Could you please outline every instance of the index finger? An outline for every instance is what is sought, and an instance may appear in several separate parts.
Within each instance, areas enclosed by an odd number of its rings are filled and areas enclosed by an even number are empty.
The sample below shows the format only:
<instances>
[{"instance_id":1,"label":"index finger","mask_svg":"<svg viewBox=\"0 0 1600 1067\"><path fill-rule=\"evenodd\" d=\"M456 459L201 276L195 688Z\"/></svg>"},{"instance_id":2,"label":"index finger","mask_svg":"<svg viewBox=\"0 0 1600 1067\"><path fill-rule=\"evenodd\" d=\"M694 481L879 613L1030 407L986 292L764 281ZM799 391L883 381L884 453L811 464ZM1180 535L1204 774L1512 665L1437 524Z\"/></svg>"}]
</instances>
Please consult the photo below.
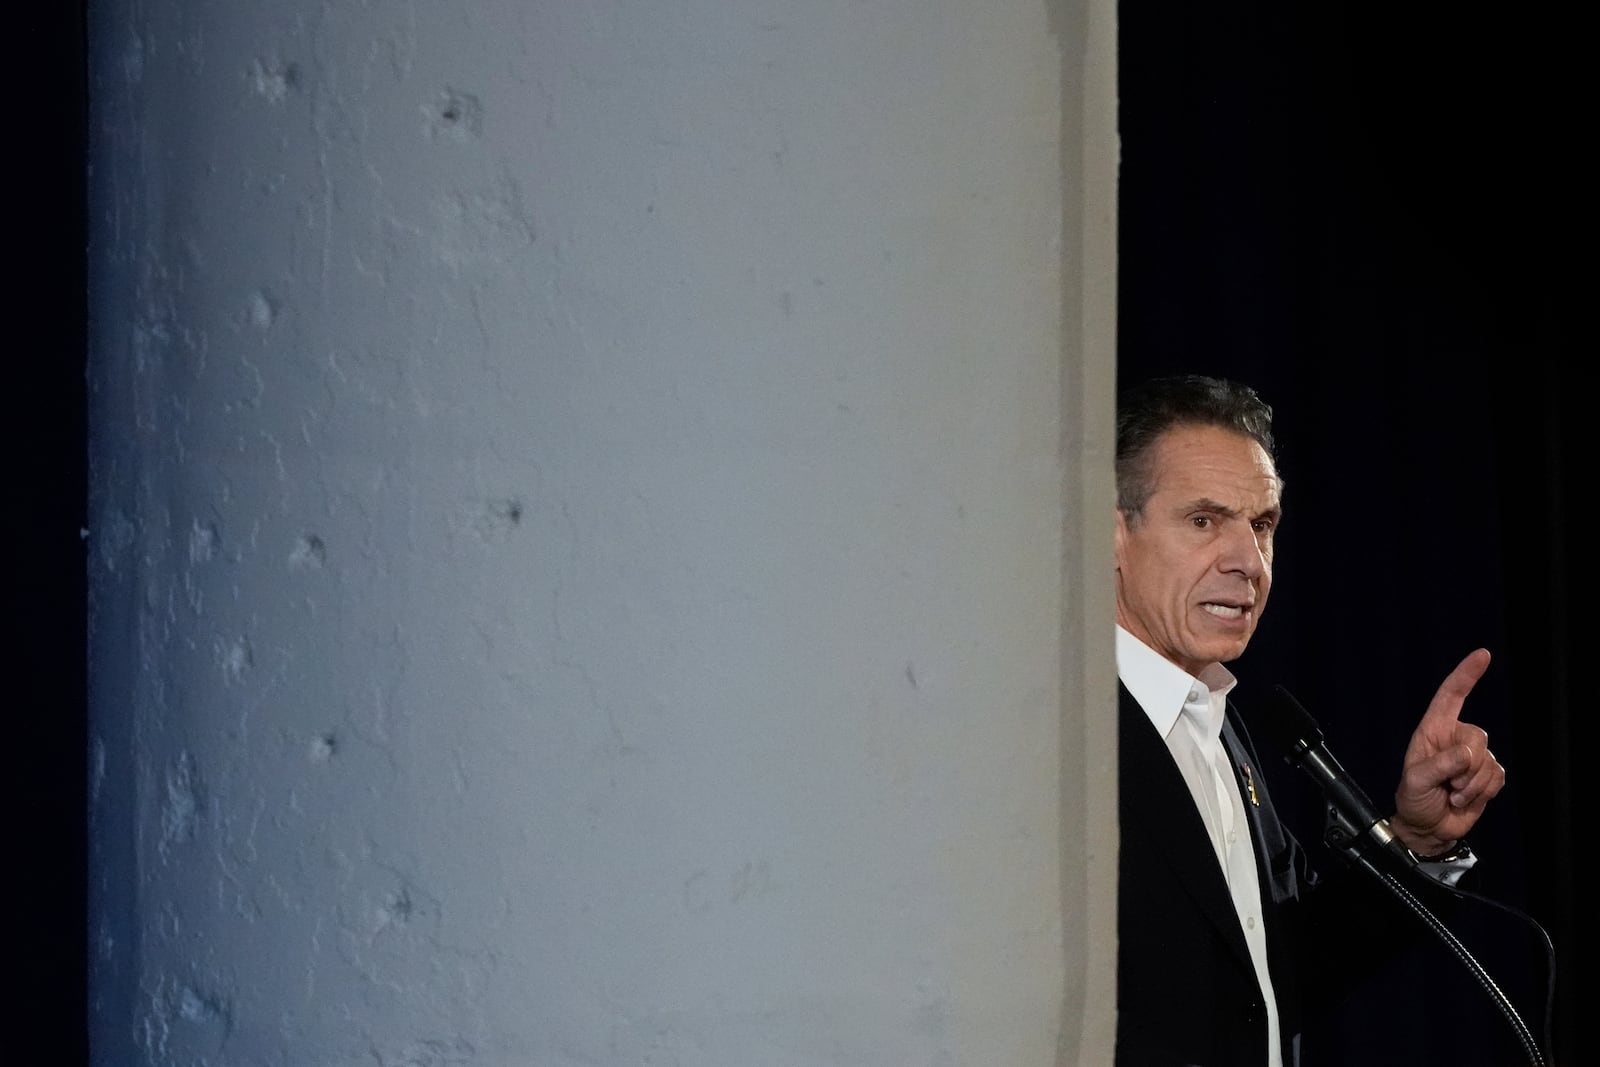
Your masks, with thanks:
<instances>
[{"instance_id":1,"label":"index finger","mask_svg":"<svg viewBox=\"0 0 1600 1067\"><path fill-rule=\"evenodd\" d=\"M1423 724L1449 725L1458 721L1462 706L1477 682L1484 674L1490 662L1490 652L1484 648L1477 648L1461 660L1440 685L1423 716Z\"/></svg>"}]
</instances>

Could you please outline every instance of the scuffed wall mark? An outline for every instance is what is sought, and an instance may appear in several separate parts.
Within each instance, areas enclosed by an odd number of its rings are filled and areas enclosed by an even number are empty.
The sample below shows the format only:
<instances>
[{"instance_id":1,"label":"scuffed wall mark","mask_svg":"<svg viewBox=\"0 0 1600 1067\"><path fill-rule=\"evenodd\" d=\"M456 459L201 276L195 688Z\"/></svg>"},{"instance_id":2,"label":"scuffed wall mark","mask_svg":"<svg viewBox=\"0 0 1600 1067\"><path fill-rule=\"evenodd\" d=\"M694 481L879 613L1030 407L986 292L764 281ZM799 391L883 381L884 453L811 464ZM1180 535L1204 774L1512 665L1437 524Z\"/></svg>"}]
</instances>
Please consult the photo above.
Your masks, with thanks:
<instances>
[{"instance_id":1,"label":"scuffed wall mark","mask_svg":"<svg viewBox=\"0 0 1600 1067\"><path fill-rule=\"evenodd\" d=\"M949 990L947 979L941 976L921 978L916 985L919 1003L916 1014L916 1028L932 1046L937 1046L934 1059L930 1061L930 1067L953 1067L956 1061L947 1048L943 1047L948 1043L953 999Z\"/></svg>"},{"instance_id":2,"label":"scuffed wall mark","mask_svg":"<svg viewBox=\"0 0 1600 1067\"><path fill-rule=\"evenodd\" d=\"M258 794L255 798L253 809L242 840L236 849L243 864L248 867L253 867L261 861L261 854L257 842L261 825L269 810L269 802L267 798ZM224 860L224 866L231 878L233 872L233 865L227 862L227 857L219 855L219 859ZM254 895L245 889L240 878L240 889L252 896ZM230 835L230 845L234 835ZM275 817L272 822L277 823Z\"/></svg>"},{"instance_id":3,"label":"scuffed wall mark","mask_svg":"<svg viewBox=\"0 0 1600 1067\"><path fill-rule=\"evenodd\" d=\"M377 908L374 936L393 925L404 927L408 925L416 908L409 886L402 884L387 897Z\"/></svg>"},{"instance_id":4,"label":"scuffed wall mark","mask_svg":"<svg viewBox=\"0 0 1600 1067\"><path fill-rule=\"evenodd\" d=\"M248 295L245 302L245 321L257 329L267 330L274 324L280 309L280 302L265 290L257 290Z\"/></svg>"},{"instance_id":5,"label":"scuffed wall mark","mask_svg":"<svg viewBox=\"0 0 1600 1067\"><path fill-rule=\"evenodd\" d=\"M301 80L300 68L294 63L265 59L258 57L251 64L245 74L251 90L271 104L280 104L290 93L298 90Z\"/></svg>"},{"instance_id":6,"label":"scuffed wall mark","mask_svg":"<svg viewBox=\"0 0 1600 1067\"><path fill-rule=\"evenodd\" d=\"M190 562L197 565L211 561L216 555L220 539L216 526L212 523L195 519L191 527L188 546L188 554Z\"/></svg>"},{"instance_id":7,"label":"scuffed wall mark","mask_svg":"<svg viewBox=\"0 0 1600 1067\"><path fill-rule=\"evenodd\" d=\"M446 87L438 97L423 109L426 120L426 132L430 139L463 142L477 138L482 132L483 109L480 100L474 95Z\"/></svg>"},{"instance_id":8,"label":"scuffed wall mark","mask_svg":"<svg viewBox=\"0 0 1600 1067\"><path fill-rule=\"evenodd\" d=\"M386 638L374 637L370 652L374 662L366 682L367 699L361 701L346 722L352 735L373 747L391 769L398 770L393 748L395 719L405 717L409 667L412 656L405 633L399 626L394 626Z\"/></svg>"},{"instance_id":9,"label":"scuffed wall mark","mask_svg":"<svg viewBox=\"0 0 1600 1067\"><path fill-rule=\"evenodd\" d=\"M350 387L346 392L373 408L383 411L393 410L396 406L395 397L399 393L406 378L405 368L400 358L385 351L368 348L349 353L334 348L327 353L326 358L331 384Z\"/></svg>"},{"instance_id":10,"label":"scuffed wall mark","mask_svg":"<svg viewBox=\"0 0 1600 1067\"><path fill-rule=\"evenodd\" d=\"M137 539L137 527L125 512L119 509L111 512L95 530L91 531L92 552L108 573L116 573L123 560Z\"/></svg>"},{"instance_id":11,"label":"scuffed wall mark","mask_svg":"<svg viewBox=\"0 0 1600 1067\"><path fill-rule=\"evenodd\" d=\"M326 548L322 539L316 533L305 533L297 539L288 556L288 566L291 571L319 570L324 566L326 558Z\"/></svg>"},{"instance_id":12,"label":"scuffed wall mark","mask_svg":"<svg viewBox=\"0 0 1600 1067\"><path fill-rule=\"evenodd\" d=\"M174 847L188 843L193 839L199 814L204 802L204 788L191 755L186 751L180 753L165 776L165 786L160 818L161 827L160 854L164 860Z\"/></svg>"},{"instance_id":13,"label":"scuffed wall mark","mask_svg":"<svg viewBox=\"0 0 1600 1067\"><path fill-rule=\"evenodd\" d=\"M204 1064L211 1062L203 1050L220 1051L233 1029L233 1009L230 997L222 991L163 975L146 997L135 1037L151 1063L169 1063L181 1056L183 1061Z\"/></svg>"},{"instance_id":14,"label":"scuffed wall mark","mask_svg":"<svg viewBox=\"0 0 1600 1067\"><path fill-rule=\"evenodd\" d=\"M511 496L491 498L480 503L468 517L467 524L477 540L485 544L496 544L504 542L521 524L525 513L525 504L519 496Z\"/></svg>"},{"instance_id":15,"label":"scuffed wall mark","mask_svg":"<svg viewBox=\"0 0 1600 1067\"><path fill-rule=\"evenodd\" d=\"M478 335L482 351L486 356L493 351L493 344L482 306L481 287L473 284L467 294L473 323ZM506 391L504 381L499 369L492 360L485 360L485 369L491 375L497 395L505 395Z\"/></svg>"},{"instance_id":16,"label":"scuffed wall mark","mask_svg":"<svg viewBox=\"0 0 1600 1067\"><path fill-rule=\"evenodd\" d=\"M97 952L98 960L103 963L109 963L116 958L117 950L117 941L112 932L113 920L102 914L96 920L96 934L94 941Z\"/></svg>"},{"instance_id":17,"label":"scuffed wall mark","mask_svg":"<svg viewBox=\"0 0 1600 1067\"><path fill-rule=\"evenodd\" d=\"M500 267L536 241L536 228L523 203L520 186L508 173L491 190L475 192L458 191L440 198L435 207L437 257L454 273L472 266Z\"/></svg>"},{"instance_id":18,"label":"scuffed wall mark","mask_svg":"<svg viewBox=\"0 0 1600 1067\"><path fill-rule=\"evenodd\" d=\"M249 396L243 396L236 401L223 402L222 411L232 414L243 408L256 409L260 408L262 399L266 391L266 381L258 365L241 352L239 358L240 365L253 388Z\"/></svg>"},{"instance_id":19,"label":"scuffed wall mark","mask_svg":"<svg viewBox=\"0 0 1600 1067\"><path fill-rule=\"evenodd\" d=\"M90 749L89 797L91 808L99 802L100 793L107 775L107 757L104 739L97 735L92 739Z\"/></svg>"},{"instance_id":20,"label":"scuffed wall mark","mask_svg":"<svg viewBox=\"0 0 1600 1067\"><path fill-rule=\"evenodd\" d=\"M308 749L308 758L310 762L317 764L328 763L332 761L339 752L339 739L336 733L330 731L313 736Z\"/></svg>"},{"instance_id":21,"label":"scuffed wall mark","mask_svg":"<svg viewBox=\"0 0 1600 1067\"><path fill-rule=\"evenodd\" d=\"M285 461L283 446L276 434L260 430L259 435L261 441L272 453L273 469L279 481L285 506L288 506L288 489L292 478L288 465ZM252 551L258 550L260 546L261 519L257 517L251 526L249 546Z\"/></svg>"},{"instance_id":22,"label":"scuffed wall mark","mask_svg":"<svg viewBox=\"0 0 1600 1067\"><path fill-rule=\"evenodd\" d=\"M145 48L143 38L134 33L129 38L126 50L123 55L121 64L123 75L127 82L129 88L137 87L142 80L145 67Z\"/></svg>"},{"instance_id":23,"label":"scuffed wall mark","mask_svg":"<svg viewBox=\"0 0 1600 1067\"><path fill-rule=\"evenodd\" d=\"M415 69L419 44L418 17L415 4L407 4L397 14L400 23L391 27L380 37L374 39L362 59L360 83L368 92L380 88L378 80L383 75L379 68L386 68L388 78L396 84L404 84L410 80Z\"/></svg>"},{"instance_id":24,"label":"scuffed wall mark","mask_svg":"<svg viewBox=\"0 0 1600 1067\"><path fill-rule=\"evenodd\" d=\"M335 129L341 116L339 101L334 94L319 91L319 82L325 83L326 64L320 56L312 60L314 73L308 94L311 132L315 146L315 178L319 192L306 204L306 223L316 231L317 260L315 292L325 299L329 294L329 285L334 273L332 266L334 255L334 207L337 202L334 174L340 169L331 158L331 147L344 140Z\"/></svg>"},{"instance_id":25,"label":"scuffed wall mark","mask_svg":"<svg viewBox=\"0 0 1600 1067\"><path fill-rule=\"evenodd\" d=\"M186 1022L204 1025L216 1024L228 1029L230 1015L230 1007L226 999L215 994L198 990L186 983L177 993L177 1017Z\"/></svg>"},{"instance_id":26,"label":"scuffed wall mark","mask_svg":"<svg viewBox=\"0 0 1600 1067\"><path fill-rule=\"evenodd\" d=\"M492 963L467 957L441 942L439 934L443 911L441 901L421 888L414 879L381 862L359 869L350 866L338 911L340 928L337 951L376 996L405 998L414 995L415 982L427 982L433 996L447 998L463 992L453 984L476 985L468 971L484 972Z\"/></svg>"},{"instance_id":27,"label":"scuffed wall mark","mask_svg":"<svg viewBox=\"0 0 1600 1067\"><path fill-rule=\"evenodd\" d=\"M730 880L729 902L733 904L765 896L772 890L773 886L769 862L764 859L752 862L746 862L735 870Z\"/></svg>"},{"instance_id":28,"label":"scuffed wall mark","mask_svg":"<svg viewBox=\"0 0 1600 1067\"><path fill-rule=\"evenodd\" d=\"M205 586L194 570L210 563L217 557L221 547L221 537L215 524L204 520L196 519L191 522L187 543L187 556L190 567L181 573L181 584L185 602L196 617L203 615L205 608Z\"/></svg>"},{"instance_id":29,"label":"scuffed wall mark","mask_svg":"<svg viewBox=\"0 0 1600 1067\"><path fill-rule=\"evenodd\" d=\"M172 343L172 334L165 320L169 315L151 301L151 306L146 309L145 317L135 323L131 330L130 349L136 378L145 379L163 366L165 353Z\"/></svg>"},{"instance_id":30,"label":"scuffed wall mark","mask_svg":"<svg viewBox=\"0 0 1600 1067\"><path fill-rule=\"evenodd\" d=\"M907 680L913 690L919 689L919 684L916 675L913 662L907 662L904 673Z\"/></svg>"},{"instance_id":31,"label":"scuffed wall mark","mask_svg":"<svg viewBox=\"0 0 1600 1067\"><path fill-rule=\"evenodd\" d=\"M442 906L439 900L417 886L412 879L380 862L376 878L380 885L366 884L357 886L358 894L354 913L344 921L344 931L352 943L360 948L369 948L383 940L417 938L429 944L435 943Z\"/></svg>"},{"instance_id":32,"label":"scuffed wall mark","mask_svg":"<svg viewBox=\"0 0 1600 1067\"><path fill-rule=\"evenodd\" d=\"M702 867L689 876L683 884L683 899L685 910L691 914L702 915L708 913L713 905L708 891L709 871Z\"/></svg>"},{"instance_id":33,"label":"scuffed wall mark","mask_svg":"<svg viewBox=\"0 0 1600 1067\"><path fill-rule=\"evenodd\" d=\"M225 847L218 849L214 857L219 869L219 877L215 887L217 904L248 924L260 922L265 914L257 894L264 884L258 875L261 870L261 854L256 842L261 821L267 812L268 804L264 798L258 798L242 840L235 844L236 835L231 832L231 824L224 833Z\"/></svg>"},{"instance_id":34,"label":"scuffed wall mark","mask_svg":"<svg viewBox=\"0 0 1600 1067\"><path fill-rule=\"evenodd\" d=\"M744 862L727 874L725 881L719 879L715 882L707 868L698 869L686 878L682 886L684 909L691 914L704 916L720 905L741 905L763 898L774 892L777 887L772 875L770 862L765 858Z\"/></svg>"},{"instance_id":35,"label":"scuffed wall mark","mask_svg":"<svg viewBox=\"0 0 1600 1067\"><path fill-rule=\"evenodd\" d=\"M231 685L240 683L253 666L253 655L249 642L242 637L229 642L219 642L217 650L219 666L226 682Z\"/></svg>"},{"instance_id":36,"label":"scuffed wall mark","mask_svg":"<svg viewBox=\"0 0 1600 1067\"><path fill-rule=\"evenodd\" d=\"M520 524L523 512L523 505L520 499L513 497L489 502L486 513L495 527L509 529Z\"/></svg>"},{"instance_id":37,"label":"scuffed wall mark","mask_svg":"<svg viewBox=\"0 0 1600 1067\"><path fill-rule=\"evenodd\" d=\"M147 1063L168 1063L168 1046L171 1030L171 1021L164 1003L156 996L151 996L144 1006L135 1029L135 1041L143 1052Z\"/></svg>"},{"instance_id":38,"label":"scuffed wall mark","mask_svg":"<svg viewBox=\"0 0 1600 1067\"><path fill-rule=\"evenodd\" d=\"M375 1046L371 1049L372 1057L380 1067L449 1067L472 1062L476 1057L475 1047L464 1037L455 1036L441 1039L436 1038L418 1039L398 1049L386 1049Z\"/></svg>"},{"instance_id":39,"label":"scuffed wall mark","mask_svg":"<svg viewBox=\"0 0 1600 1067\"><path fill-rule=\"evenodd\" d=\"M448 943L439 935L443 923L439 901L419 891L416 884L380 863L353 865L344 872L352 879L341 888L335 951L350 971L340 979L345 989L354 987L370 1018L403 1020L400 1025L384 1025L383 1035L395 1045L381 1045L394 1063L413 1062L396 1056L421 1053L419 1048L400 1044L409 1036L448 1034L464 1035L482 1009L487 988L501 964L498 952L474 938L479 946L470 950ZM469 1058L476 1053L464 1038L447 1044L451 1054ZM458 1062L423 1059L415 1062Z\"/></svg>"},{"instance_id":40,"label":"scuffed wall mark","mask_svg":"<svg viewBox=\"0 0 1600 1067\"><path fill-rule=\"evenodd\" d=\"M681 1013L652 1013L637 1017L625 1012L623 1019L608 1028L604 1057L574 1048L563 1049L574 1063L623 1063L667 1067L690 1067L708 1062L706 1040L693 1018Z\"/></svg>"}]
</instances>

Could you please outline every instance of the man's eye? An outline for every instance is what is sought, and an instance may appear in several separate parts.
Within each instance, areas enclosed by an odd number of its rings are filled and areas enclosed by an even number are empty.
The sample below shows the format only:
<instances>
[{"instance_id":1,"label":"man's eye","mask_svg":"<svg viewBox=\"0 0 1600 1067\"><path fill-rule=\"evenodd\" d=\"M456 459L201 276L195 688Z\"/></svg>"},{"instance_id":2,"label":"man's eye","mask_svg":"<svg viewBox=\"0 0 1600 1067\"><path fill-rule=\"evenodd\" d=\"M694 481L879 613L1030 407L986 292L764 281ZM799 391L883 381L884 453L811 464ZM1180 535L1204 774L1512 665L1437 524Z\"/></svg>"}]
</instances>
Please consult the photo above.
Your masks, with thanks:
<instances>
[{"instance_id":1,"label":"man's eye","mask_svg":"<svg viewBox=\"0 0 1600 1067\"><path fill-rule=\"evenodd\" d=\"M1211 523L1210 516L1198 515L1192 517L1191 521L1194 527L1198 529L1202 529L1207 528Z\"/></svg>"},{"instance_id":2,"label":"man's eye","mask_svg":"<svg viewBox=\"0 0 1600 1067\"><path fill-rule=\"evenodd\" d=\"M1260 533L1270 533L1275 528L1275 524L1272 520L1266 519L1261 519L1253 522L1252 525L1255 530Z\"/></svg>"}]
</instances>

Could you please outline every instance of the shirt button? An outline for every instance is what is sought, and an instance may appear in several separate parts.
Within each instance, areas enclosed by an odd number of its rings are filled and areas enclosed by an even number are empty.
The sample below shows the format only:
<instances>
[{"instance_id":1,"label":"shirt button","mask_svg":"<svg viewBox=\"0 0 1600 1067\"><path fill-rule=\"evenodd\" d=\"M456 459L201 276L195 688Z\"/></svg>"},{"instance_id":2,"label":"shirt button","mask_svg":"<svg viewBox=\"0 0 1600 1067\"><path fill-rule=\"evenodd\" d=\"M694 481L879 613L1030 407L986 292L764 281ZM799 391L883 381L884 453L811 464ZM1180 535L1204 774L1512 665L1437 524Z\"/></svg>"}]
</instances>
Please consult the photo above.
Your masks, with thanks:
<instances>
[{"instance_id":1,"label":"shirt button","mask_svg":"<svg viewBox=\"0 0 1600 1067\"><path fill-rule=\"evenodd\" d=\"M1191 689L1186 700L1191 703L1198 702L1200 698L1199 690Z\"/></svg>"},{"instance_id":2,"label":"shirt button","mask_svg":"<svg viewBox=\"0 0 1600 1067\"><path fill-rule=\"evenodd\" d=\"M1256 920L1254 916L1249 916L1246 920L1246 927L1252 930L1255 929L1256 924Z\"/></svg>"}]
</instances>

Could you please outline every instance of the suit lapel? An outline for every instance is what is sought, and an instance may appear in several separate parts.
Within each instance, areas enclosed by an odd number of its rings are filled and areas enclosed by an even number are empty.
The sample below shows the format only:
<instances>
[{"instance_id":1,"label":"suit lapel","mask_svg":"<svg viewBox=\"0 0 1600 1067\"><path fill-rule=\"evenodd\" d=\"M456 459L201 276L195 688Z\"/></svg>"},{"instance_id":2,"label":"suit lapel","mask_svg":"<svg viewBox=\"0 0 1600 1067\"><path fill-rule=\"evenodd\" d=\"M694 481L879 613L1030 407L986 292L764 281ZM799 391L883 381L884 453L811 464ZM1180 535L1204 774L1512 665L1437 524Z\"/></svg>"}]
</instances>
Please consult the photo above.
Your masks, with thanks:
<instances>
[{"instance_id":1,"label":"suit lapel","mask_svg":"<svg viewBox=\"0 0 1600 1067\"><path fill-rule=\"evenodd\" d=\"M1128 808L1133 826L1169 828L1156 845L1171 872L1174 885L1188 896L1213 925L1244 967L1254 969L1231 897L1208 834L1193 799L1164 742L1126 688L1119 685L1120 738L1123 748L1120 761L1122 803ZM1251 811L1252 827L1257 813Z\"/></svg>"},{"instance_id":2,"label":"suit lapel","mask_svg":"<svg viewBox=\"0 0 1600 1067\"><path fill-rule=\"evenodd\" d=\"M1253 746L1236 726L1235 713L1230 704L1230 713L1224 721L1221 739L1235 773L1236 784L1244 800L1244 808L1255 846L1258 879L1263 887L1263 906L1296 895L1296 880L1290 853L1290 840L1274 808Z\"/></svg>"}]
</instances>

